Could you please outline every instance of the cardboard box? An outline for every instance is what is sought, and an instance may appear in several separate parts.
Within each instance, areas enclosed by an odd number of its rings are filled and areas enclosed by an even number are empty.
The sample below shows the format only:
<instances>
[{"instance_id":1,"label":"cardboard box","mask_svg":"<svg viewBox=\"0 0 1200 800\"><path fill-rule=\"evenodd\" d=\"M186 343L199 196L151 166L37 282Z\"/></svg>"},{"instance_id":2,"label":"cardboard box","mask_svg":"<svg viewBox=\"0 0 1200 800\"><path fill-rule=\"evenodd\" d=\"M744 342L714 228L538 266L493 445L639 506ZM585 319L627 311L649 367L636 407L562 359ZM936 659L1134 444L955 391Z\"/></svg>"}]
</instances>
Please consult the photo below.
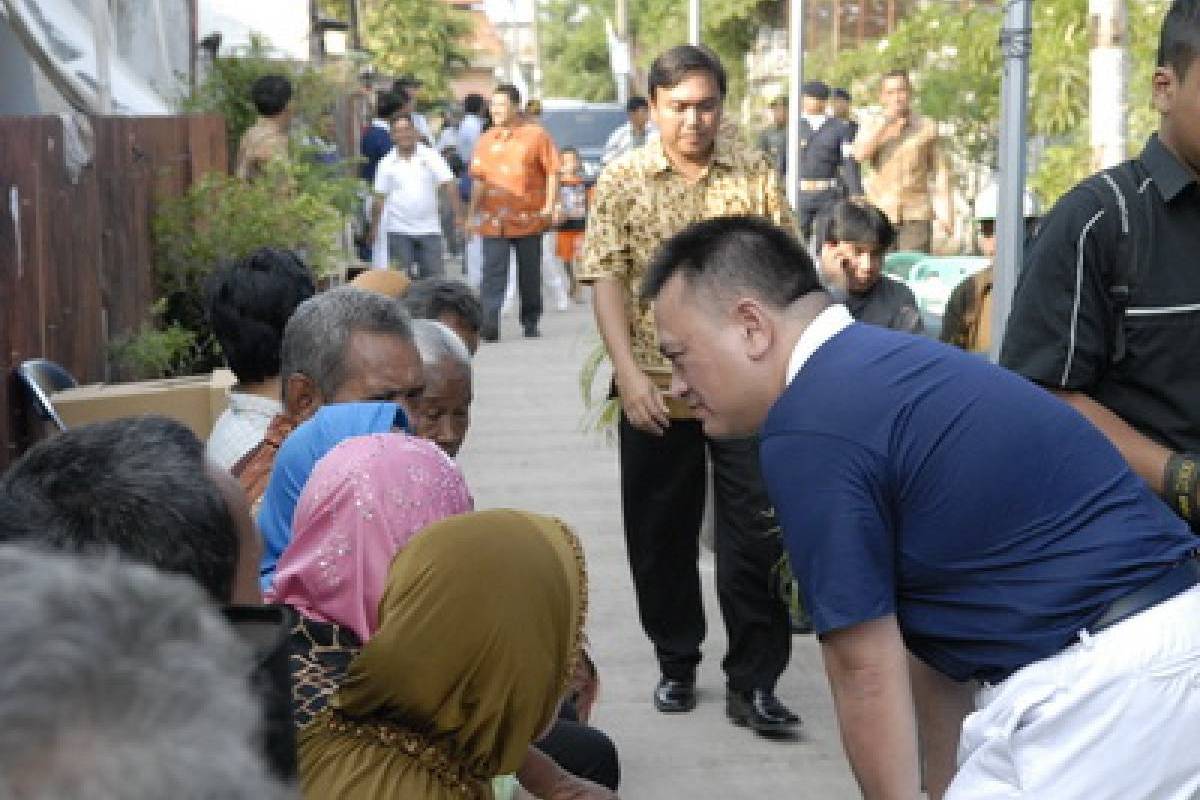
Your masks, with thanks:
<instances>
[{"instance_id":1,"label":"cardboard box","mask_svg":"<svg viewBox=\"0 0 1200 800\"><path fill-rule=\"evenodd\" d=\"M229 389L237 382L230 370L217 370L210 374L180 378L115 384L92 384L54 393L50 399L66 425L72 427L89 423L145 414L158 414L175 419L185 424L202 440L206 440L217 419L226 408Z\"/></svg>"}]
</instances>

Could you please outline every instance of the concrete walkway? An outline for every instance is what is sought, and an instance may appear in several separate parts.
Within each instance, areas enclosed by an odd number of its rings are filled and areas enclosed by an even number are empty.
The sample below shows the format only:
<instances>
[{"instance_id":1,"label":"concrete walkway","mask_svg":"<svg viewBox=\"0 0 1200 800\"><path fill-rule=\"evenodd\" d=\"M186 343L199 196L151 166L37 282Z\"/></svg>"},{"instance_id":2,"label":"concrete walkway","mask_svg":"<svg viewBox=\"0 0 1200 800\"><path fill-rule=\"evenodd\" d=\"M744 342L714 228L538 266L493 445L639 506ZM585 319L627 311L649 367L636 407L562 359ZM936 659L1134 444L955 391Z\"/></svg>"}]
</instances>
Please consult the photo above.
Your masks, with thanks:
<instances>
[{"instance_id":1,"label":"concrete walkway","mask_svg":"<svg viewBox=\"0 0 1200 800\"><path fill-rule=\"evenodd\" d=\"M601 435L582 431L583 407L579 387L579 367L597 339L589 306L578 306L565 313L547 311L540 340L523 340L515 320L504 319L501 343L483 346L476 359L472 426L460 458L478 508L513 507L557 515L573 526L583 540L589 564L590 600L588 632L601 677L601 694L593 722L612 736L621 752L623 775L621 797L625 800L716 800L774 798L836 800L859 797L842 752L815 638L795 636L792 661L777 687L780 697L804 718L803 734L797 741L773 742L731 725L724 716L724 682L719 666L726 642L716 603L711 553L702 560L710 632L699 674L700 705L694 712L674 717L655 712L649 698L659 673L638 621L622 537L616 451Z\"/></svg>"}]
</instances>

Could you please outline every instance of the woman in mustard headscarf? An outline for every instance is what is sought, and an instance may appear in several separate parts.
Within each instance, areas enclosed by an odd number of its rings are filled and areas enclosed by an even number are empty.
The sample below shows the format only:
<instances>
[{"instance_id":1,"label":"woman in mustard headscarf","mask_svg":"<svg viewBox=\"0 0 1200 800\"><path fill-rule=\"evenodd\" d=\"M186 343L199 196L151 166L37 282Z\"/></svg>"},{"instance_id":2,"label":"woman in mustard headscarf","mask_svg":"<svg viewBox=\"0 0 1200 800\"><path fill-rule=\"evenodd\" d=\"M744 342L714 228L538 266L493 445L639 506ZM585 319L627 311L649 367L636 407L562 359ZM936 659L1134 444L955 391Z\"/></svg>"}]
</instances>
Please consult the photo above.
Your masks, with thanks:
<instances>
[{"instance_id":1,"label":"woman in mustard headscarf","mask_svg":"<svg viewBox=\"0 0 1200 800\"><path fill-rule=\"evenodd\" d=\"M579 651L586 605L586 578L581 547L572 532L556 519L510 510L495 510L454 517L431 525L394 560L379 611L380 629L351 664L348 675L326 709L299 735L300 778L306 798L403 798L407 800L490 800L492 777L517 771L531 745L552 723Z\"/></svg>"}]
</instances>

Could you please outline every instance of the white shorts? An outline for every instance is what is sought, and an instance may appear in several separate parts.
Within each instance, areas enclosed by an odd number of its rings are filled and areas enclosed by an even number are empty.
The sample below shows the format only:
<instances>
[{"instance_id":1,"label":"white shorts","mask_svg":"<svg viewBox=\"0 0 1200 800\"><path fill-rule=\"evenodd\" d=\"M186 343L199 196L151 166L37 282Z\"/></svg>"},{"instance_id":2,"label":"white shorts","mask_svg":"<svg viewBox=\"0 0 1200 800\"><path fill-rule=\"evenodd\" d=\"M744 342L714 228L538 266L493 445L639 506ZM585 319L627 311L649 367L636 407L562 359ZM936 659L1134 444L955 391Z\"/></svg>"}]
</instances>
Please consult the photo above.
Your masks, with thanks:
<instances>
[{"instance_id":1,"label":"white shorts","mask_svg":"<svg viewBox=\"0 0 1200 800\"><path fill-rule=\"evenodd\" d=\"M945 800L990 800L1002 798L1034 798L1050 800L1190 800L1200 797L1200 589L1199 585L1092 636L1084 632L1076 642L1057 655L1029 664L998 685L981 688L976 699L977 710L965 719L958 749L958 769Z\"/></svg>"}]
</instances>

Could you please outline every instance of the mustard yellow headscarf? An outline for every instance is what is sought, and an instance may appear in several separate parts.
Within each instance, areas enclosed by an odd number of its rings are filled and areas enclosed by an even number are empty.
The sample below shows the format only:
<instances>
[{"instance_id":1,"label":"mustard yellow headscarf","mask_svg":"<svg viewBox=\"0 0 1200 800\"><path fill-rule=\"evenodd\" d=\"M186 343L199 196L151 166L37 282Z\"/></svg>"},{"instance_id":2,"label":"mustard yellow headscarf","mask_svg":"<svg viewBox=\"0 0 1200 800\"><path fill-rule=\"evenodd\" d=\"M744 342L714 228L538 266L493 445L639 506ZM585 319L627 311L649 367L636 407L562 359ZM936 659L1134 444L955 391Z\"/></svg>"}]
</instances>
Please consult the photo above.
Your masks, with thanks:
<instances>
[{"instance_id":1,"label":"mustard yellow headscarf","mask_svg":"<svg viewBox=\"0 0 1200 800\"><path fill-rule=\"evenodd\" d=\"M491 799L490 778L518 770L530 745L551 723L580 648L586 600L586 582L582 551L573 533L556 519L510 510L492 510L445 519L419 533L393 562L379 612L380 629L355 659L329 707L301 732L299 746L301 783L306 798L403 798L409 800Z\"/></svg>"}]
</instances>

